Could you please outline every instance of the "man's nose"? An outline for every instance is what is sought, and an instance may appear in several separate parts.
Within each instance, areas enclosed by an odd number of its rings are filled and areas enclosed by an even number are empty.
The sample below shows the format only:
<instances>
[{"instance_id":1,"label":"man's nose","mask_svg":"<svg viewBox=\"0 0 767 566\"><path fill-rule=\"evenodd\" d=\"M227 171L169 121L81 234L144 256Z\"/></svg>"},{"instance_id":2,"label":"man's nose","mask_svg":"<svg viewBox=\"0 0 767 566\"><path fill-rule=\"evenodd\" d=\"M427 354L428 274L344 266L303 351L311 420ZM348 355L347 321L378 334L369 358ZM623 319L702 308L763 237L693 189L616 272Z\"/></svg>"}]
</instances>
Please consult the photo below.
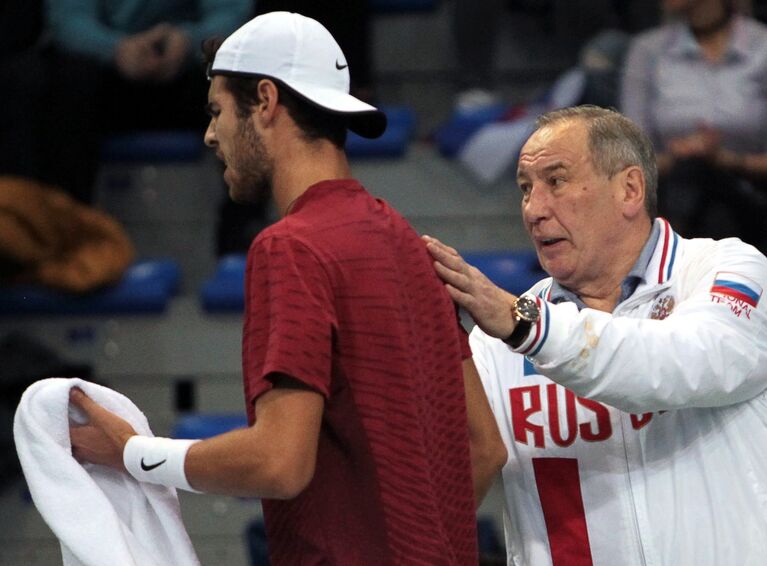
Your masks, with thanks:
<instances>
[{"instance_id":1,"label":"man's nose","mask_svg":"<svg viewBox=\"0 0 767 566\"><path fill-rule=\"evenodd\" d=\"M550 204L549 195L545 188L538 184L534 184L525 197L522 202L522 209L523 219L528 223L535 223L547 218L550 214L551 209Z\"/></svg>"},{"instance_id":2,"label":"man's nose","mask_svg":"<svg viewBox=\"0 0 767 566\"><path fill-rule=\"evenodd\" d=\"M215 128L212 119L208 125L208 126L204 135L204 143L209 147L216 147L217 143L215 132Z\"/></svg>"}]
</instances>

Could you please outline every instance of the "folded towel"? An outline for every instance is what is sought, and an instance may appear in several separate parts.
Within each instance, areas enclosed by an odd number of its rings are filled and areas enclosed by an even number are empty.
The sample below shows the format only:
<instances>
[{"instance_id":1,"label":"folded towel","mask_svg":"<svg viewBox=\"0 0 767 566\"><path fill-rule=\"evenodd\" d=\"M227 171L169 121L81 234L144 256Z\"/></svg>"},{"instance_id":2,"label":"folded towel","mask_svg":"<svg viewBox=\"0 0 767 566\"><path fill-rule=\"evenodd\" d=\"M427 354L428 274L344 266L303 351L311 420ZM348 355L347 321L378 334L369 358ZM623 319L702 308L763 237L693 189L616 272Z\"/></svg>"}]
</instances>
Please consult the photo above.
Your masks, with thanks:
<instances>
[{"instance_id":1,"label":"folded towel","mask_svg":"<svg viewBox=\"0 0 767 566\"><path fill-rule=\"evenodd\" d=\"M145 416L128 398L110 389L79 379L50 378L33 383L23 394L15 415L14 437L23 472L35 505L60 542L64 566L134 565L138 566L199 565L198 560L181 518L176 489L137 481L129 474L98 465L81 464L72 457L69 433L69 419L82 423L86 420L82 413L69 405L69 390L76 385L96 402L125 419L142 435L153 436Z\"/></svg>"}]
</instances>

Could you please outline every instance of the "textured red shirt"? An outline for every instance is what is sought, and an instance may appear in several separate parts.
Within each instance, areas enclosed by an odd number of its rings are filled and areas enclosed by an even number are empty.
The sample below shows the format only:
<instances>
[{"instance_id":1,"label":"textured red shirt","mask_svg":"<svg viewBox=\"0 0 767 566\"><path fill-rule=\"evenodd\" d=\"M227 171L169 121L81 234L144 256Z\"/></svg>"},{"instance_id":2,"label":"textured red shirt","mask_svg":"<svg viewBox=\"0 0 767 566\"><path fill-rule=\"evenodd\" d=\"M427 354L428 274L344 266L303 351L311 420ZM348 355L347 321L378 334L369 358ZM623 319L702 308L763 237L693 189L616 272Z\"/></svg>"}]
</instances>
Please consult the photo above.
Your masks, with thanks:
<instances>
[{"instance_id":1,"label":"textured red shirt","mask_svg":"<svg viewBox=\"0 0 767 566\"><path fill-rule=\"evenodd\" d=\"M461 361L470 355L465 333L460 330L452 302L435 273L424 244L405 220L384 202L373 198L354 180L321 182L309 188L295 203L290 214L258 235L249 252L246 280L246 316L243 340L244 385L250 421L254 422L253 400L271 388L270 375L278 372L297 378L325 396L316 472L307 489L291 501L262 501L273 564L328 564L349 565L398 564L476 564L477 558L474 500L471 474L466 408Z\"/></svg>"}]
</instances>

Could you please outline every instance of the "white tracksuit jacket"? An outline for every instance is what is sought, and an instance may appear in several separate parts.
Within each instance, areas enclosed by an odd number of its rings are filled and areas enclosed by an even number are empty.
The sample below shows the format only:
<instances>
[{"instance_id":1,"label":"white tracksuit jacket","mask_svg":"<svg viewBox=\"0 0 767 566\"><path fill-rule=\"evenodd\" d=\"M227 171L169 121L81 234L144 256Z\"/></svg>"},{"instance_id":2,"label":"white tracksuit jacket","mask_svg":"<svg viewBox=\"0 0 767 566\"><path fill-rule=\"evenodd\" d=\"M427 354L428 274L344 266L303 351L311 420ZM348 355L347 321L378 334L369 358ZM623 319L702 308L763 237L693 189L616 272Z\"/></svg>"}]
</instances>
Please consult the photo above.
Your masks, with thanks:
<instances>
[{"instance_id":1,"label":"white tracksuit jacket","mask_svg":"<svg viewBox=\"0 0 767 566\"><path fill-rule=\"evenodd\" d=\"M504 343L475 329L470 336L474 359L510 454L502 473L506 497L506 534L509 565L619 566L648 565L681 566L767 566L767 300L761 294L767 283L767 258L739 240L683 239L673 232L665 220L657 219L662 232L646 273L646 281L611 313L546 302L552 280L542 280L531 289L542 309L542 318L518 350L529 358L517 355Z\"/></svg>"}]
</instances>

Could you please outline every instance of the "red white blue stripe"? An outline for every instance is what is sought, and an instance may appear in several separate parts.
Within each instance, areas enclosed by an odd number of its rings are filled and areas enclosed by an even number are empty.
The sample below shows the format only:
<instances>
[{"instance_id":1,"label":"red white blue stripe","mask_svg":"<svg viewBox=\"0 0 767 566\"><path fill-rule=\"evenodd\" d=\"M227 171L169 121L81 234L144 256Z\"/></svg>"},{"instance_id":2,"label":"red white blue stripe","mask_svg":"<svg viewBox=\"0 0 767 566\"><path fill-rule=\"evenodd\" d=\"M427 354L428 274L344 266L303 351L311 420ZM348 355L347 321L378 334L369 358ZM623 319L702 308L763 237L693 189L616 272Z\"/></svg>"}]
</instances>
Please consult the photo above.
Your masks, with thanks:
<instances>
[{"instance_id":1,"label":"red white blue stripe","mask_svg":"<svg viewBox=\"0 0 767 566\"><path fill-rule=\"evenodd\" d=\"M677 247L679 239L678 235L673 231L669 223L666 219L659 217L661 228L661 233L660 238L662 242L662 246L661 257L658 274L658 284L665 283L670 277L673 269Z\"/></svg>"},{"instance_id":2,"label":"red white blue stripe","mask_svg":"<svg viewBox=\"0 0 767 566\"><path fill-rule=\"evenodd\" d=\"M753 307L757 306L763 291L762 287L759 284L747 277L736 273L728 272L719 272L716 276L713 284L711 288L711 293L728 296L745 302Z\"/></svg>"},{"instance_id":3,"label":"red white blue stripe","mask_svg":"<svg viewBox=\"0 0 767 566\"><path fill-rule=\"evenodd\" d=\"M533 335L533 341L520 353L526 356L534 356L539 352L546 340L549 330L549 310L548 303L539 297L534 297L539 309L540 315L539 319L536 323L534 329L530 331Z\"/></svg>"}]
</instances>

